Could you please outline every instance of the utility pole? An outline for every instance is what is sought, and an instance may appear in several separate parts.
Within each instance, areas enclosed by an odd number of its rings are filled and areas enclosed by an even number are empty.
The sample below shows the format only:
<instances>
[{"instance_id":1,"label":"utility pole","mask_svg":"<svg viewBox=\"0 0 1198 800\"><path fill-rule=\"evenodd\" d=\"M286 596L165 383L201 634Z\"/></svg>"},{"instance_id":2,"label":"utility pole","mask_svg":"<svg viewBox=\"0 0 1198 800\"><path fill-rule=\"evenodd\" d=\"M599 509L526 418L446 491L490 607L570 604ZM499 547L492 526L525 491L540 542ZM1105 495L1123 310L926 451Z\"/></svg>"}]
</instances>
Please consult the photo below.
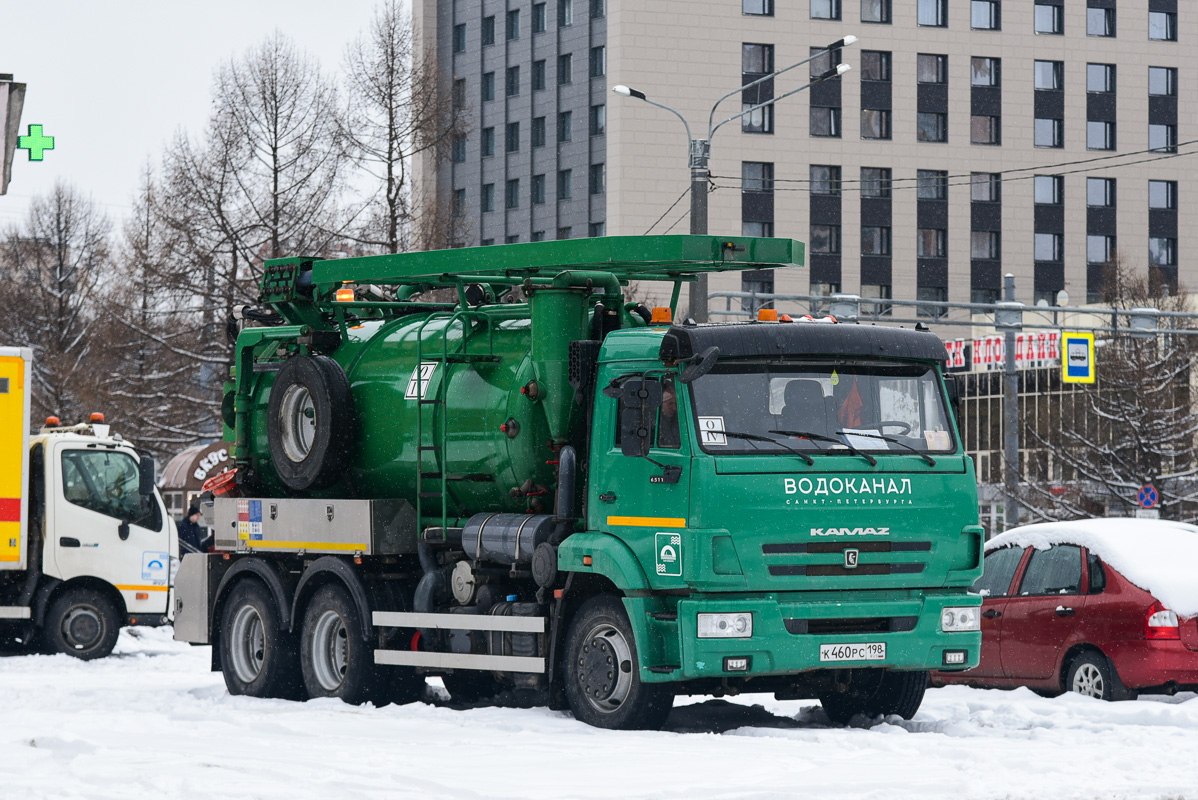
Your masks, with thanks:
<instances>
[{"instance_id":1,"label":"utility pole","mask_svg":"<svg viewBox=\"0 0 1198 800\"><path fill-rule=\"evenodd\" d=\"M690 234L695 235L706 235L708 231L708 193L710 140L692 139L690 143L690 164L691 174L690 197ZM697 323L705 323L709 321L708 308L708 274L702 271L688 289L689 314Z\"/></svg>"},{"instance_id":2,"label":"utility pole","mask_svg":"<svg viewBox=\"0 0 1198 800\"><path fill-rule=\"evenodd\" d=\"M1004 379L1003 427L1005 496L1004 503L1004 523L1006 530L1019 525L1019 503L1016 496L1019 482L1018 438L1018 377L1016 372L1015 355L1016 333L1014 327L1007 327L1004 336L1005 373ZM1015 302L1015 283L1013 273L1004 275L1004 302Z\"/></svg>"}]
</instances>

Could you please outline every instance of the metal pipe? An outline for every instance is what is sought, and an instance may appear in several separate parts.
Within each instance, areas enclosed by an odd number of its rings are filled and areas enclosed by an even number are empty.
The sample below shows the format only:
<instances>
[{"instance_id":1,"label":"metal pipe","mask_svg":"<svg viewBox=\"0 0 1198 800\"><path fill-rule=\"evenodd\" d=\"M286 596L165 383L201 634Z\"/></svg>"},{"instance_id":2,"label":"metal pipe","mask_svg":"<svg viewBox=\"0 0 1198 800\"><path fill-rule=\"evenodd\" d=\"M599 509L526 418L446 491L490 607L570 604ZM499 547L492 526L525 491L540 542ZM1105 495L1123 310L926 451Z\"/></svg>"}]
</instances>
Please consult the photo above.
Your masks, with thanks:
<instances>
[{"instance_id":1,"label":"metal pipe","mask_svg":"<svg viewBox=\"0 0 1198 800\"><path fill-rule=\"evenodd\" d=\"M1015 362L1015 345L1016 335L1014 329L1007 329L1004 335L1005 363L1003 414L1004 474L1004 526L1009 529L1019 524L1019 503L1017 497L1019 478L1018 443L1018 378ZM1013 274L1008 273L1004 278L1004 299L1009 302L1015 300L1015 282Z\"/></svg>"}]
</instances>

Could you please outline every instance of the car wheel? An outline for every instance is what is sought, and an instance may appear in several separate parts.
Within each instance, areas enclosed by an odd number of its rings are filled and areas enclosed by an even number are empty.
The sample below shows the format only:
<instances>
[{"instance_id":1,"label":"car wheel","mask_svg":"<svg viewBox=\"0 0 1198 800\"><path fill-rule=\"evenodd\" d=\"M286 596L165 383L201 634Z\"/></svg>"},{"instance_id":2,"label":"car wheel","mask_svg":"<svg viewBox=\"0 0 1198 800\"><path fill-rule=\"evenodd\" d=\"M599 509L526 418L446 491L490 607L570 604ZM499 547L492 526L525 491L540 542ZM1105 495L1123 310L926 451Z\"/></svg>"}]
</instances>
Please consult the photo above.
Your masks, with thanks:
<instances>
[{"instance_id":1,"label":"car wheel","mask_svg":"<svg viewBox=\"0 0 1198 800\"><path fill-rule=\"evenodd\" d=\"M295 637L289 632L281 629L280 616L270 592L257 580L242 580L231 589L221 614L220 649L221 671L230 694L266 698L298 699L303 696Z\"/></svg>"},{"instance_id":2,"label":"car wheel","mask_svg":"<svg viewBox=\"0 0 1198 800\"><path fill-rule=\"evenodd\" d=\"M1108 701L1135 699L1136 694L1125 687L1107 658L1098 651L1086 651L1074 657L1068 672L1065 686L1067 690L1086 696Z\"/></svg>"},{"instance_id":3,"label":"car wheel","mask_svg":"<svg viewBox=\"0 0 1198 800\"><path fill-rule=\"evenodd\" d=\"M56 598L48 610L43 635L43 640L51 652L62 653L84 660L103 658L111 653L119 635L120 619L117 609L107 595L93 589L75 588L63 593Z\"/></svg>"}]
</instances>

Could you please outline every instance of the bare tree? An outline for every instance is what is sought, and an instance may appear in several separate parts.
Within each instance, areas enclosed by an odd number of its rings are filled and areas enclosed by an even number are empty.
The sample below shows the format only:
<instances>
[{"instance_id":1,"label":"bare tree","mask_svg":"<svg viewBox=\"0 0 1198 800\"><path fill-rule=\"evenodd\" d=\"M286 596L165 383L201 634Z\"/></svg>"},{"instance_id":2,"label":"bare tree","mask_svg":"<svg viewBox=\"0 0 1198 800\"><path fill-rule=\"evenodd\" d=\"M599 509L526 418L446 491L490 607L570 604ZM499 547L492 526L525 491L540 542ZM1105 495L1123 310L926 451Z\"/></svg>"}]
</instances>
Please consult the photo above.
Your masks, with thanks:
<instances>
[{"instance_id":1,"label":"bare tree","mask_svg":"<svg viewBox=\"0 0 1198 800\"><path fill-rule=\"evenodd\" d=\"M446 230L448 216L433 199L413 194L410 175L414 158L423 157L434 165L448 156L452 139L463 134L466 117L464 103L445 90L433 58L414 55L411 21L398 1L386 0L376 11L367 32L347 48L345 66L348 101L341 132L360 169L370 176L372 190L358 213L355 241L377 251L395 254L439 237L433 232Z\"/></svg>"}]
</instances>

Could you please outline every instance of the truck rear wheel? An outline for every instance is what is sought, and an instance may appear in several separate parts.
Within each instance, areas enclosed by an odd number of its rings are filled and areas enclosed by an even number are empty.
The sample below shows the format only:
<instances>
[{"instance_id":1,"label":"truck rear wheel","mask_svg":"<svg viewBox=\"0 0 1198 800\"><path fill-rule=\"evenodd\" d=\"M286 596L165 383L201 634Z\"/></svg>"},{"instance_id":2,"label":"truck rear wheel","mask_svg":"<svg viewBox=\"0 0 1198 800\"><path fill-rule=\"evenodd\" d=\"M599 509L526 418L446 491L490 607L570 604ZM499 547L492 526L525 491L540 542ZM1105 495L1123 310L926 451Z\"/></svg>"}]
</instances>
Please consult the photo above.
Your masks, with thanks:
<instances>
[{"instance_id":1,"label":"truck rear wheel","mask_svg":"<svg viewBox=\"0 0 1198 800\"><path fill-rule=\"evenodd\" d=\"M880 674L867 677L859 672L855 673L853 683L846 692L830 692L820 696L820 701L830 721L842 725L849 723L854 716L860 714L870 718L894 714L910 720L920 707L926 690L929 674L925 671L902 672L885 670Z\"/></svg>"},{"instance_id":2,"label":"truck rear wheel","mask_svg":"<svg viewBox=\"0 0 1198 800\"><path fill-rule=\"evenodd\" d=\"M290 632L281 629L279 612L268 590L256 580L243 580L232 588L224 605L221 622L220 641L221 669L230 694L266 698L296 699L301 696L295 638Z\"/></svg>"},{"instance_id":3,"label":"truck rear wheel","mask_svg":"<svg viewBox=\"0 0 1198 800\"><path fill-rule=\"evenodd\" d=\"M639 665L633 633L622 602L614 595L599 595L585 602L572 621L567 638L563 670L564 686L568 703L576 718L595 727L614 729L660 729L668 717L673 704L673 690L669 685L644 683L639 677Z\"/></svg>"},{"instance_id":4,"label":"truck rear wheel","mask_svg":"<svg viewBox=\"0 0 1198 800\"><path fill-rule=\"evenodd\" d=\"M108 596L94 589L73 588L59 595L50 606L47 613L43 637L46 646L53 652L64 653L83 660L91 660L105 657L111 653L119 635L120 619L117 609Z\"/></svg>"},{"instance_id":5,"label":"truck rear wheel","mask_svg":"<svg viewBox=\"0 0 1198 800\"><path fill-rule=\"evenodd\" d=\"M354 406L349 382L340 365L328 356L292 356L280 369L270 392L268 404L267 429L271 461L280 479L288 488L297 491L325 488L339 480L344 470L349 445L354 439Z\"/></svg>"},{"instance_id":6,"label":"truck rear wheel","mask_svg":"<svg viewBox=\"0 0 1198 800\"><path fill-rule=\"evenodd\" d=\"M360 637L361 621L359 613L347 591L339 584L327 584L316 591L307 606L302 629L300 661L305 688L310 697L336 697L350 704L359 704L368 700L378 700L381 682L373 657L373 649Z\"/></svg>"}]
</instances>

